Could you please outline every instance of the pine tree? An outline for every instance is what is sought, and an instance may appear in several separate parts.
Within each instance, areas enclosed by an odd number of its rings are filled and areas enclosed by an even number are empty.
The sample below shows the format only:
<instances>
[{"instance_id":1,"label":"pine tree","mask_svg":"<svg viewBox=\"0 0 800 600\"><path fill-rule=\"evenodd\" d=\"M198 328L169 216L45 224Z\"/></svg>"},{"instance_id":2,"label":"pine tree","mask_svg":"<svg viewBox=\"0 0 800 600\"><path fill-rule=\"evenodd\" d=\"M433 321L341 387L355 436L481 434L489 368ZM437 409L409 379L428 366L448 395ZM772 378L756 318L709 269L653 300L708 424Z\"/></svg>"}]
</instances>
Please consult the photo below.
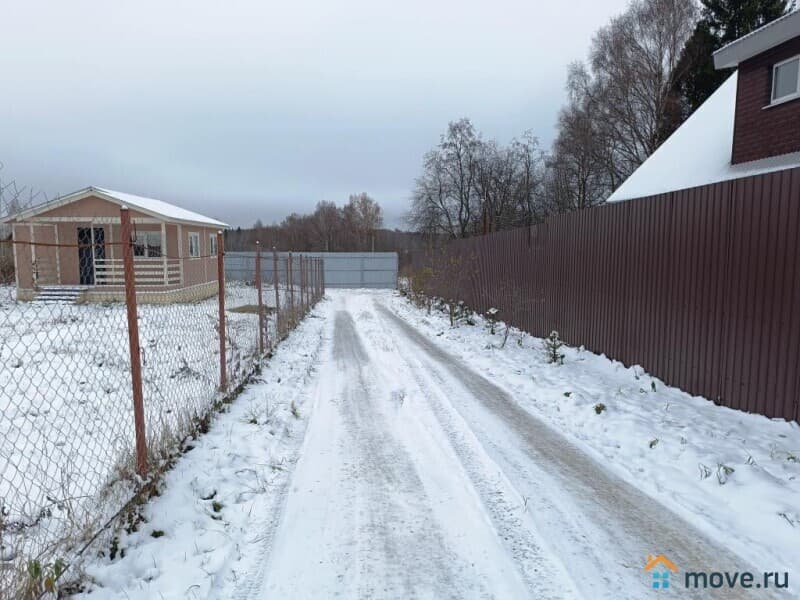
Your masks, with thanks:
<instances>
[{"instance_id":1,"label":"pine tree","mask_svg":"<svg viewBox=\"0 0 800 600\"><path fill-rule=\"evenodd\" d=\"M716 71L713 62L713 52L725 45L783 15L794 7L794 0L702 0L701 17L696 26L693 34L686 43L676 72L679 77L672 83L676 97L680 98L680 106L671 122L666 123L661 137L664 139L707 99L731 74L730 70Z\"/></svg>"}]
</instances>

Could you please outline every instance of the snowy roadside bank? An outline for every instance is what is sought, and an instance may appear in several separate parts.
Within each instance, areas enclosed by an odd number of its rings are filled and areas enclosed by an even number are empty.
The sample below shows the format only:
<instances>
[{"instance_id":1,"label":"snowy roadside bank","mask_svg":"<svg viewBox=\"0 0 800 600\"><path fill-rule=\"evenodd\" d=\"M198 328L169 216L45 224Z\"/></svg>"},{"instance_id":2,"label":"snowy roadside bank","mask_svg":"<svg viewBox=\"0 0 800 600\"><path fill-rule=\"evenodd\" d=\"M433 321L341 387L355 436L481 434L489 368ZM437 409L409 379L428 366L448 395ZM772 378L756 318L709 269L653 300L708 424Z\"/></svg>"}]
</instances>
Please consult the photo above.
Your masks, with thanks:
<instances>
[{"instance_id":1,"label":"snowy roadside bank","mask_svg":"<svg viewBox=\"0 0 800 600\"><path fill-rule=\"evenodd\" d=\"M191 448L165 477L161 494L142 508L143 521L132 532L120 531L114 544L85 564L86 588L79 598L172 598L231 597L242 575L254 568L251 559L262 555L266 525L280 513L280 504L301 446L311 407L305 404L316 376L314 366L326 335L328 302L321 302L276 350L273 357L264 364L260 379L247 387L225 412L213 419L209 431L191 444Z\"/></svg>"},{"instance_id":2,"label":"snowy roadside bank","mask_svg":"<svg viewBox=\"0 0 800 600\"><path fill-rule=\"evenodd\" d=\"M563 347L564 366L548 365L542 341L514 329L502 349L503 325L492 335L485 320L477 316L474 326L464 325L452 329L447 314L417 309L401 297L384 295L380 299L442 349L465 361L490 380L508 390L523 408L564 434L611 471L636 486L757 567L769 570L800 572L800 462L800 428L797 424L777 421L728 409L668 387L638 367L629 367L581 349Z\"/></svg>"}]
</instances>

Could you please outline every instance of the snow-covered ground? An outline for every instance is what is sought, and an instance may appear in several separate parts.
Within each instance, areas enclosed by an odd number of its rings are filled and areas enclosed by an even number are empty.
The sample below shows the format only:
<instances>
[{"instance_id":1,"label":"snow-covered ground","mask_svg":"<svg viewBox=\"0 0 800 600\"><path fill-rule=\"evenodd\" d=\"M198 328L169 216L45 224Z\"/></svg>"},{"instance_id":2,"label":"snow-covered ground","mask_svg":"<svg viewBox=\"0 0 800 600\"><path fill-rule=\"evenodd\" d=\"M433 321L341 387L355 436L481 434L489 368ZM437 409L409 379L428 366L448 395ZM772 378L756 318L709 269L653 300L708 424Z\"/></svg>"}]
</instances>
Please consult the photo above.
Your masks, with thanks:
<instances>
[{"instance_id":1,"label":"snow-covered ground","mask_svg":"<svg viewBox=\"0 0 800 600\"><path fill-rule=\"evenodd\" d=\"M542 340L513 329L505 347L501 348L504 326L499 325L491 336L486 321L478 315L475 326L450 327L447 316L435 311L430 315L397 296L388 301L392 309L439 347L467 362L478 372L513 395L522 408L564 435L603 466L654 498L712 538L761 569L800 572L800 427L797 423L737 411L667 386L636 365L626 368L623 364L578 348L563 347L564 365L548 364ZM601 403L605 408L599 415L594 408Z\"/></svg>"},{"instance_id":2,"label":"snow-covered ground","mask_svg":"<svg viewBox=\"0 0 800 600\"><path fill-rule=\"evenodd\" d=\"M134 434L126 311L124 304L45 304L16 302L11 286L0 289L0 525L0 583L10 564L41 555L43 560L70 557L64 541L86 539L129 498ZM144 398L149 446L156 460L159 452L187 433L190 419L204 415L219 397L218 305L216 297L199 303L139 307L140 340L142 349ZM231 381L238 384L251 372L257 359L258 319L252 312L236 312L236 307L256 304L256 289L240 284L226 286L227 313L228 369ZM265 294L265 302L275 295Z\"/></svg>"},{"instance_id":3,"label":"snow-covered ground","mask_svg":"<svg viewBox=\"0 0 800 600\"><path fill-rule=\"evenodd\" d=\"M443 313L428 314L388 291L336 291L280 346L257 384L250 386L168 476L164 492L144 509L145 523L134 533L121 535L115 557L105 554L88 567L87 598L491 598L642 598L654 592L643 568L648 554L665 554L686 571L787 571L796 574L800 566L799 481L800 429L795 425L733 411L669 388L642 372L579 349L564 348L564 365L547 364L541 341L514 330L502 349L502 326L492 336L482 320L452 329ZM720 590L721 597L749 597L751 590Z\"/></svg>"},{"instance_id":4,"label":"snow-covered ground","mask_svg":"<svg viewBox=\"0 0 800 600\"><path fill-rule=\"evenodd\" d=\"M259 379L247 387L225 412L215 417L208 433L198 438L189 451L166 476L163 493L144 508L144 521L133 533L119 532L115 555L111 556L110 548L100 548L97 558L86 566L86 598L232 598L237 586L246 581L245 574L259 572L260 561L271 541L271 524L282 509L291 475L302 445L304 433L312 409L309 391L319 379L315 368L324 344L328 322L314 310L276 350L274 356L265 363Z\"/></svg>"}]
</instances>

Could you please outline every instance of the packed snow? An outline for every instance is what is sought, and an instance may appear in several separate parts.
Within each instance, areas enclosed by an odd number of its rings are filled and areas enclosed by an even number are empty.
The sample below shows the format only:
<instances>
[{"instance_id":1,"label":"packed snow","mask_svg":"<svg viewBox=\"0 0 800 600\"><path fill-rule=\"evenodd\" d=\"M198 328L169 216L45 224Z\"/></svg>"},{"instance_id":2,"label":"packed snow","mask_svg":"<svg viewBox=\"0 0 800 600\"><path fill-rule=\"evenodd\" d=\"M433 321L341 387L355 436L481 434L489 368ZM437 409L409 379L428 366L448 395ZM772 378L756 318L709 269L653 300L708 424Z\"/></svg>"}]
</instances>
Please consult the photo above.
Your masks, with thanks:
<instances>
[{"instance_id":1,"label":"packed snow","mask_svg":"<svg viewBox=\"0 0 800 600\"><path fill-rule=\"evenodd\" d=\"M638 366L629 366L582 349L562 346L564 365L549 365L544 341L513 328L503 348L504 325L492 336L486 318L474 315L475 326L450 327L447 315L434 311L429 315L397 297L390 300L391 308L441 348L465 361L488 379L510 392L521 407L563 434L603 466L645 492L701 531L761 569L800 571L800 433L799 424L734 410L665 385Z\"/></svg>"},{"instance_id":2,"label":"packed snow","mask_svg":"<svg viewBox=\"0 0 800 600\"><path fill-rule=\"evenodd\" d=\"M144 522L130 533L119 532L113 558L108 548L86 567L86 598L448 597L457 598L640 598L651 592L643 568L648 554L666 553L684 570L798 571L800 534L800 429L797 425L734 411L668 387L642 371L577 348L562 347L563 364L549 364L543 342L519 331L506 329L475 316L452 329L445 313L428 313L389 291L332 291L265 364L261 381L249 386L167 476L163 492L143 509ZM727 597L746 596L747 590L727 590Z\"/></svg>"}]
</instances>

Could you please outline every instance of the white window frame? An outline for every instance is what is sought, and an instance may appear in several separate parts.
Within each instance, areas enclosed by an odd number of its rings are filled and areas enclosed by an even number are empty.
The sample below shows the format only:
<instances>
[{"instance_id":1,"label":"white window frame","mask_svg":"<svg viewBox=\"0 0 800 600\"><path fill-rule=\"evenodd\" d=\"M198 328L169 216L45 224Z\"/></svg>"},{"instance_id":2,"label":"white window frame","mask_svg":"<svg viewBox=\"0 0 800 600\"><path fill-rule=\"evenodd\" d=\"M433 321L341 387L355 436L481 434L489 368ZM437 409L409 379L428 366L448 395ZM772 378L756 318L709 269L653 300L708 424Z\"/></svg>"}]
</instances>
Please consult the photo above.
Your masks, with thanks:
<instances>
[{"instance_id":1,"label":"white window frame","mask_svg":"<svg viewBox=\"0 0 800 600\"><path fill-rule=\"evenodd\" d=\"M800 54L799 54L774 64L772 68L772 75L770 101L770 106L772 106L780 104L800 98ZM778 68L793 61L797 61L798 75L796 88L794 93L777 98L774 97L776 80L776 72Z\"/></svg>"},{"instance_id":2,"label":"white window frame","mask_svg":"<svg viewBox=\"0 0 800 600\"><path fill-rule=\"evenodd\" d=\"M201 254L200 242L201 238L199 232L189 232L188 237L189 245L188 243L189 258L199 258ZM196 253L192 251L192 241L193 237L196 241Z\"/></svg>"},{"instance_id":3,"label":"white window frame","mask_svg":"<svg viewBox=\"0 0 800 600\"><path fill-rule=\"evenodd\" d=\"M209 234L210 246L209 244L210 252L209 252L210 256L217 256L218 253L217 236L216 234Z\"/></svg>"},{"instance_id":4,"label":"white window frame","mask_svg":"<svg viewBox=\"0 0 800 600\"><path fill-rule=\"evenodd\" d=\"M135 245L144 247L144 255L134 255L134 259L149 258L163 258L163 239L160 231L136 231L135 236ZM159 240L159 246L158 244L159 251L157 255L150 257L150 247L151 245L147 239L151 236L157 236ZM143 237L143 241L139 240Z\"/></svg>"}]
</instances>

